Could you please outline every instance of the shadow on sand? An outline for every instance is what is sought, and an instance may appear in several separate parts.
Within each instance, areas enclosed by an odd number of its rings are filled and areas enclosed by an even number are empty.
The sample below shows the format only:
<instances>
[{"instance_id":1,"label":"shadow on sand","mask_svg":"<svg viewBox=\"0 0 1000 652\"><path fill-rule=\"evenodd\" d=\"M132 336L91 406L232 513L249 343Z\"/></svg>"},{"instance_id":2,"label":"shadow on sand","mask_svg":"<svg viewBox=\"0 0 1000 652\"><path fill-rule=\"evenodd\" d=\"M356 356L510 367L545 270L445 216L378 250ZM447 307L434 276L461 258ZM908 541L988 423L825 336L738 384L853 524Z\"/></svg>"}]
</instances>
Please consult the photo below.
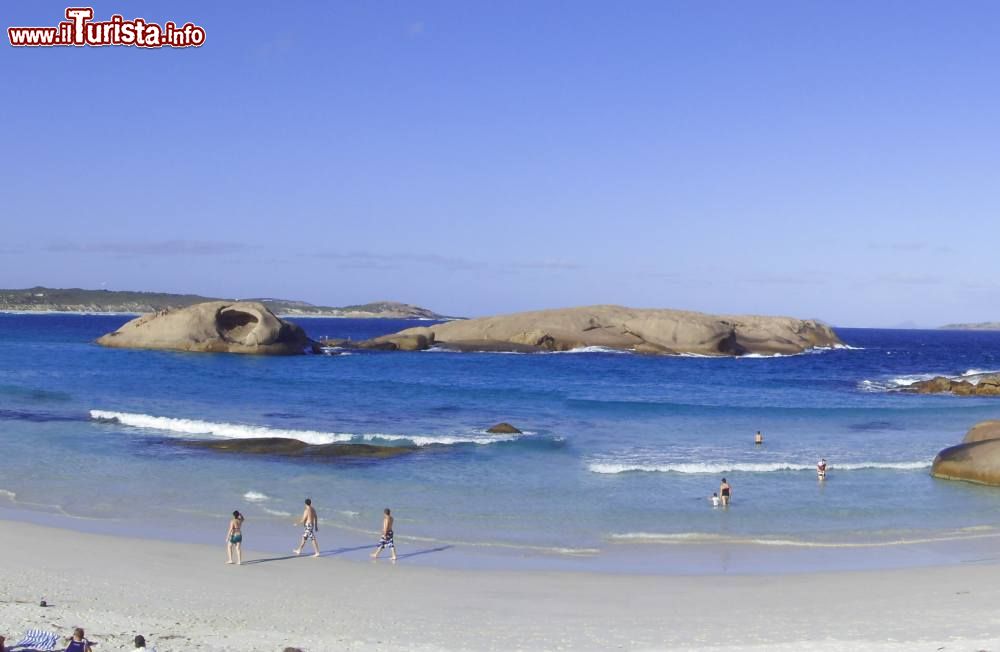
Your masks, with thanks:
<instances>
[{"instance_id":1,"label":"shadow on sand","mask_svg":"<svg viewBox=\"0 0 1000 652\"><path fill-rule=\"evenodd\" d=\"M399 554L396 559L404 559L444 551L454 547L453 545L445 545L439 547L416 551L404 554Z\"/></svg>"},{"instance_id":2,"label":"shadow on sand","mask_svg":"<svg viewBox=\"0 0 1000 652\"><path fill-rule=\"evenodd\" d=\"M313 554L307 551L303 551L301 555L290 554L276 557L255 559L243 562L243 565L248 565L296 559L305 558L312 558ZM367 546L347 547L320 552L320 557L324 557L333 556L350 552L369 549L374 547L366 545Z\"/></svg>"}]
</instances>

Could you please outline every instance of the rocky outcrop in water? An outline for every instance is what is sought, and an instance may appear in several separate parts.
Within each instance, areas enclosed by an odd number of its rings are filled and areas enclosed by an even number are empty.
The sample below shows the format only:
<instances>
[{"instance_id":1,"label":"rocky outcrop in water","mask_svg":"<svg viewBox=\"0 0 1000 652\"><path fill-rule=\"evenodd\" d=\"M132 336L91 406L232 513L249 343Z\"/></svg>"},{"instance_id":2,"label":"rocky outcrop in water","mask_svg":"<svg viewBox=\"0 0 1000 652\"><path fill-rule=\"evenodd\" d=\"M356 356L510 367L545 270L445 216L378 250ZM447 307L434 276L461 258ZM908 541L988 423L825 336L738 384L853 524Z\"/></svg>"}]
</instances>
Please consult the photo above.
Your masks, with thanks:
<instances>
[{"instance_id":1,"label":"rocky outcrop in water","mask_svg":"<svg viewBox=\"0 0 1000 652\"><path fill-rule=\"evenodd\" d=\"M931 472L934 477L946 479L966 481L981 484L1000 486L1000 421L992 420L978 423L970 429L963 439L963 443L942 450L934 459Z\"/></svg>"},{"instance_id":2,"label":"rocky outcrop in water","mask_svg":"<svg viewBox=\"0 0 1000 652\"><path fill-rule=\"evenodd\" d=\"M963 443L970 443L993 439L1000 439L1000 420L988 420L977 423L969 430L963 439Z\"/></svg>"},{"instance_id":3,"label":"rocky outcrop in water","mask_svg":"<svg viewBox=\"0 0 1000 652\"><path fill-rule=\"evenodd\" d=\"M493 434L523 434L521 430L506 422L501 422L487 429L487 432Z\"/></svg>"},{"instance_id":4,"label":"rocky outcrop in water","mask_svg":"<svg viewBox=\"0 0 1000 652\"><path fill-rule=\"evenodd\" d=\"M751 316L717 316L694 312L660 309L636 309L618 306L591 306L587 307L538 311L444 323L426 327L413 328L371 341L370 347L390 345L394 348L403 348L399 343L406 342L415 349L432 345L459 350L478 351L514 350L519 351L563 351L586 347L597 347L655 354L696 354L710 356L736 356L748 354L796 354L812 348L841 345L841 341L830 327L815 321L781 317Z\"/></svg>"},{"instance_id":5,"label":"rocky outcrop in water","mask_svg":"<svg viewBox=\"0 0 1000 652\"><path fill-rule=\"evenodd\" d=\"M280 438L250 438L246 439L202 440L168 439L169 443L187 447L213 450L220 452L254 455L267 455L331 460L342 459L385 459L417 452L418 448L410 446L381 446L357 443L336 443L316 445L306 443L296 439Z\"/></svg>"},{"instance_id":6,"label":"rocky outcrop in water","mask_svg":"<svg viewBox=\"0 0 1000 652\"><path fill-rule=\"evenodd\" d=\"M915 382L902 390L920 394L949 393L959 396L1000 396L1000 375L992 374L982 374L978 375L953 378L938 376L929 380Z\"/></svg>"},{"instance_id":7,"label":"rocky outcrop in water","mask_svg":"<svg viewBox=\"0 0 1000 652\"><path fill-rule=\"evenodd\" d=\"M266 355L295 355L314 348L314 344L300 327L277 317L263 304L256 302L218 302L201 303L186 308L167 310L145 315L130 321L117 330L98 338L97 343L103 346L118 348L159 349L198 352L219 352Z\"/></svg>"}]
</instances>

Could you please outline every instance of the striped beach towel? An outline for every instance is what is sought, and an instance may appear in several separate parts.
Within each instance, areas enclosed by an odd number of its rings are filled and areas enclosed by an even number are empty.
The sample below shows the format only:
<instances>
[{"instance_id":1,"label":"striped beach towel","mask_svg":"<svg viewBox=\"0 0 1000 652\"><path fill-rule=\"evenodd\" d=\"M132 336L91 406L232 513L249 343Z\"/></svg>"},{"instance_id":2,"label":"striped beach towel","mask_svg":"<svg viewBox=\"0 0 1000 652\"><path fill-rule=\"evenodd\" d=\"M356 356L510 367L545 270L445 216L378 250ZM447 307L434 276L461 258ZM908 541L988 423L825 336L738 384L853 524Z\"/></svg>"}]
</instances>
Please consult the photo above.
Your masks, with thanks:
<instances>
[{"instance_id":1,"label":"striped beach towel","mask_svg":"<svg viewBox=\"0 0 1000 652\"><path fill-rule=\"evenodd\" d=\"M47 632L37 629L29 629L25 633L21 640L7 649L14 650L22 649L27 650L49 651L54 649L58 641L58 634Z\"/></svg>"}]
</instances>

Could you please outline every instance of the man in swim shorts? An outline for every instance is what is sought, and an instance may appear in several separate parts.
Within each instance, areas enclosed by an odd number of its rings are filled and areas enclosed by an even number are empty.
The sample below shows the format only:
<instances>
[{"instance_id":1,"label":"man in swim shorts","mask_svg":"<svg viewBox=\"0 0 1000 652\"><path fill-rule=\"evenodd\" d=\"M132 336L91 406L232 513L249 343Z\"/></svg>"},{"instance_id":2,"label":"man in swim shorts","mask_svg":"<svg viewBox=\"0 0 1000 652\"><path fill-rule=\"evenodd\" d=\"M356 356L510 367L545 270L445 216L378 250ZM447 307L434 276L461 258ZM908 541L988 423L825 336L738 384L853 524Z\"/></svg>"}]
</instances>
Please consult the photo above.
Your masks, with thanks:
<instances>
[{"instance_id":1,"label":"man in swim shorts","mask_svg":"<svg viewBox=\"0 0 1000 652\"><path fill-rule=\"evenodd\" d=\"M384 514L382 532L381 538L379 543L375 550L371 555L373 559L377 559L380 552L387 547L391 549L391 557L394 562L397 558L396 549L394 543L394 536L393 527L394 519L389 508L384 508Z\"/></svg>"},{"instance_id":2,"label":"man in swim shorts","mask_svg":"<svg viewBox=\"0 0 1000 652\"><path fill-rule=\"evenodd\" d=\"M319 557L320 553L316 533L318 530L318 517L316 511L312 506L311 499L306 498L304 511L302 517L294 524L304 526L304 530L302 539L298 547L293 550L294 554L299 555L307 541L311 541L314 549L313 557Z\"/></svg>"}]
</instances>

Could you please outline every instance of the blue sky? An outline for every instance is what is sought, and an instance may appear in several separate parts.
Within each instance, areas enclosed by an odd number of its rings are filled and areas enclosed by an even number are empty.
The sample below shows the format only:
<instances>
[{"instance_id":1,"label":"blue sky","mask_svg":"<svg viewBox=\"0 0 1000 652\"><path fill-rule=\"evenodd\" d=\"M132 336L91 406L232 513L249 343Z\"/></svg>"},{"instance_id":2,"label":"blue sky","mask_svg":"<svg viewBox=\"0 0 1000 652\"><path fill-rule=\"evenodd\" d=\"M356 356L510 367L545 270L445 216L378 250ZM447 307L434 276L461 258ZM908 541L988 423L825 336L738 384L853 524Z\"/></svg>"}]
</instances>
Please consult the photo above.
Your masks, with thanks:
<instances>
[{"instance_id":1,"label":"blue sky","mask_svg":"<svg viewBox=\"0 0 1000 652\"><path fill-rule=\"evenodd\" d=\"M125 48L0 48L0 72L4 81L0 287L42 285L194 292L220 296L280 296L336 305L382 299L409 301L451 314L472 315L594 303L818 317L840 325L937 324L1000 318L996 247L1000 237L1000 38L1000 4L989 2L324 2L318 3L94 2L95 16L198 23L208 32L204 47L184 50ZM66 4L36 1L3 3L3 25L56 25Z\"/></svg>"}]
</instances>

